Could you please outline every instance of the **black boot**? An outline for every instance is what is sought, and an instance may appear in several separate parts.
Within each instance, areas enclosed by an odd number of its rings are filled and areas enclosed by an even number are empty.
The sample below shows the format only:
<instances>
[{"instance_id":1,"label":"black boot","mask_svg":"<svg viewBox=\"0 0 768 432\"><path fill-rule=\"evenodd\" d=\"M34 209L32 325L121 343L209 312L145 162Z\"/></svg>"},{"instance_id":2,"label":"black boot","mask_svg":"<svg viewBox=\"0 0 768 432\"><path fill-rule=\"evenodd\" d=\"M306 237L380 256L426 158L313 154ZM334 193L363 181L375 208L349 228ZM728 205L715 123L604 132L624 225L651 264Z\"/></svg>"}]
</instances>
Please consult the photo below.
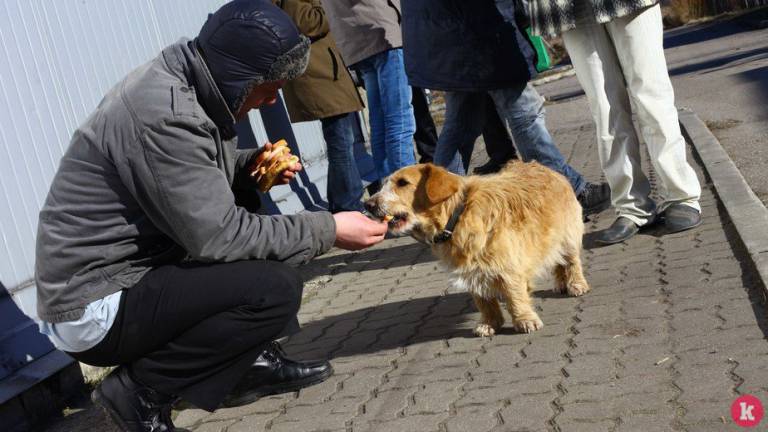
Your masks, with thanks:
<instances>
[{"instance_id":1,"label":"black boot","mask_svg":"<svg viewBox=\"0 0 768 432\"><path fill-rule=\"evenodd\" d=\"M497 172L501 170L505 164L491 159L483 165L477 167L473 169L473 174L477 175L481 175L492 174Z\"/></svg>"},{"instance_id":2,"label":"black boot","mask_svg":"<svg viewBox=\"0 0 768 432\"><path fill-rule=\"evenodd\" d=\"M222 405L228 407L244 405L255 401L264 396L295 391L324 381L332 375L333 369L329 362L323 360L299 362L288 359L278 342L272 342L268 348L259 356L245 376L232 392L225 399Z\"/></svg>"},{"instance_id":3,"label":"black boot","mask_svg":"<svg viewBox=\"0 0 768 432\"><path fill-rule=\"evenodd\" d=\"M114 421L121 430L133 432L160 432L181 431L185 429L176 429L171 420L171 408L174 398L170 396L163 395L154 390L135 381L125 367L120 367L107 376L104 380L92 393L91 397L94 403L102 407Z\"/></svg>"},{"instance_id":4,"label":"black boot","mask_svg":"<svg viewBox=\"0 0 768 432\"><path fill-rule=\"evenodd\" d=\"M665 223L667 229L669 233L674 233L684 231L699 226L702 222L701 215L699 211L689 206L681 204L673 204L666 209L661 216Z\"/></svg>"},{"instance_id":5,"label":"black boot","mask_svg":"<svg viewBox=\"0 0 768 432\"><path fill-rule=\"evenodd\" d=\"M639 227L634 222L627 218L619 216L610 227L597 233L595 240L598 244L608 245L622 242L630 238L639 232Z\"/></svg>"},{"instance_id":6,"label":"black boot","mask_svg":"<svg viewBox=\"0 0 768 432\"><path fill-rule=\"evenodd\" d=\"M611 197L610 188L607 183L587 183L577 198L583 209L583 216L587 216L591 214L595 214L607 209L610 205L610 199Z\"/></svg>"}]
</instances>

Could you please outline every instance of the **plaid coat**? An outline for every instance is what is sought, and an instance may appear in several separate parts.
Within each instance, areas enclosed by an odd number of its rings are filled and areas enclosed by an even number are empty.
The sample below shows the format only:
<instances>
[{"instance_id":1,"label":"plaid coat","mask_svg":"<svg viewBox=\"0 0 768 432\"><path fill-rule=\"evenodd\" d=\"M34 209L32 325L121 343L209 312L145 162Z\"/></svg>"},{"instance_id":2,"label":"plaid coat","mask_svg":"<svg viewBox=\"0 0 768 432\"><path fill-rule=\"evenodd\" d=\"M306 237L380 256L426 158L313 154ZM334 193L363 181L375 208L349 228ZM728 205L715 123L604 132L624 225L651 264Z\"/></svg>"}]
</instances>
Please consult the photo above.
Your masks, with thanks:
<instances>
[{"instance_id":1,"label":"plaid coat","mask_svg":"<svg viewBox=\"0 0 768 432\"><path fill-rule=\"evenodd\" d=\"M576 27L575 0L530 0L529 10L531 21L531 29L534 34L542 36L553 36ZM614 19L625 16L650 6L657 4L660 0L585 0L590 2L595 13L595 18L598 23L606 23Z\"/></svg>"}]
</instances>

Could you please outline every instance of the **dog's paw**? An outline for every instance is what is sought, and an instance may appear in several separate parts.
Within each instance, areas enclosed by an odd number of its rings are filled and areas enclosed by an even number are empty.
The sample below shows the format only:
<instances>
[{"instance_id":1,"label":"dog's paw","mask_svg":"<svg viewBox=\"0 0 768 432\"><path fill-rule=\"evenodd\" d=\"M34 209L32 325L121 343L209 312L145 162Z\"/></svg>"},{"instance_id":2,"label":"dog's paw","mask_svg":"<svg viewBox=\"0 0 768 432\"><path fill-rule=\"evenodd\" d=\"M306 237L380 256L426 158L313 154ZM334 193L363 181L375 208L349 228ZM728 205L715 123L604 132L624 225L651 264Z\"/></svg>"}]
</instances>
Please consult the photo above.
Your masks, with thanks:
<instances>
[{"instance_id":1,"label":"dog's paw","mask_svg":"<svg viewBox=\"0 0 768 432\"><path fill-rule=\"evenodd\" d=\"M525 333L530 333L539 329L543 328L543 323L538 316L534 316L532 319L528 319L514 320L513 323L514 327L518 332Z\"/></svg>"},{"instance_id":2,"label":"dog's paw","mask_svg":"<svg viewBox=\"0 0 768 432\"><path fill-rule=\"evenodd\" d=\"M572 283L567 286L567 293L571 296L580 296L590 291L590 288L586 281L582 281L580 282Z\"/></svg>"},{"instance_id":3,"label":"dog's paw","mask_svg":"<svg viewBox=\"0 0 768 432\"><path fill-rule=\"evenodd\" d=\"M490 337L494 335L495 334L495 330L491 325L482 323L478 324L474 330L474 334L478 336L485 337Z\"/></svg>"}]
</instances>

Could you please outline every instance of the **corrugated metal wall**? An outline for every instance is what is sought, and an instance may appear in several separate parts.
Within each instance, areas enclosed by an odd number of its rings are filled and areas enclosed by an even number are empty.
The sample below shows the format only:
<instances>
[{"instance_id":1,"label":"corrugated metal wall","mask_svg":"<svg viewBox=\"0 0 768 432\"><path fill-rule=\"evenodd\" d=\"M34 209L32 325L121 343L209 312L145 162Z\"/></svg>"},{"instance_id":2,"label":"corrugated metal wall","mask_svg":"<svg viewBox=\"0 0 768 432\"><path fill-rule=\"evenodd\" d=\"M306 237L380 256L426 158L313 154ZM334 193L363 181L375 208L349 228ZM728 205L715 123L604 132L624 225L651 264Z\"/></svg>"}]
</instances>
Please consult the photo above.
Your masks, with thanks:
<instances>
[{"instance_id":1,"label":"corrugated metal wall","mask_svg":"<svg viewBox=\"0 0 768 432\"><path fill-rule=\"evenodd\" d=\"M0 0L0 237L0 280L11 292L33 277L34 251L37 216L60 157L68 144L71 134L97 104L104 93L130 70L155 56L165 46L183 36L194 37L208 14L225 2L221 0L139 0L127 2L120 0ZM325 156L321 130L316 122L293 126L304 158L317 162L308 164L307 178L325 193ZM282 212L295 212L303 207L287 186L275 189L273 196ZM265 142L267 135L258 115L251 114L251 126L258 143Z\"/></svg>"}]
</instances>

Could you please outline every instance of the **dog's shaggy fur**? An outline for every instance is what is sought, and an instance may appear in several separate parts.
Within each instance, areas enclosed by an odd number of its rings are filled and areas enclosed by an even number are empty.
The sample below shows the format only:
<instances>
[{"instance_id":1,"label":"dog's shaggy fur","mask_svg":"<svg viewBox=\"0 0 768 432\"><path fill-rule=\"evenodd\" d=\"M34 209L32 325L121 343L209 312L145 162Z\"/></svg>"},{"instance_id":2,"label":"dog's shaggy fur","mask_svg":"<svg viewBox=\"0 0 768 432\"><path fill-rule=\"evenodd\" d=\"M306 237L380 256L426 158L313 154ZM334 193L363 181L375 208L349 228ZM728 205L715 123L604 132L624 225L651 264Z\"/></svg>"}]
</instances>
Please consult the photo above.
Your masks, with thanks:
<instances>
[{"instance_id":1,"label":"dog's shaggy fur","mask_svg":"<svg viewBox=\"0 0 768 432\"><path fill-rule=\"evenodd\" d=\"M504 321L499 299L504 301L518 331L531 332L544 326L531 303L532 280L541 272L553 270L556 281L555 291L577 296L584 294L590 289L582 273L580 254L583 231L582 210L570 185L564 177L537 163L512 162L496 175L460 177L432 164L415 165L401 169L391 175L380 192L374 195L365 205L380 219L387 215L394 217L390 222L390 231L396 234L409 234L420 241L431 245L433 253L454 272L456 286L468 290L483 317L474 332L481 336L491 336L500 329ZM446 242L434 242L435 237L443 231L452 213L462 201L466 205L450 237Z\"/></svg>"}]
</instances>

